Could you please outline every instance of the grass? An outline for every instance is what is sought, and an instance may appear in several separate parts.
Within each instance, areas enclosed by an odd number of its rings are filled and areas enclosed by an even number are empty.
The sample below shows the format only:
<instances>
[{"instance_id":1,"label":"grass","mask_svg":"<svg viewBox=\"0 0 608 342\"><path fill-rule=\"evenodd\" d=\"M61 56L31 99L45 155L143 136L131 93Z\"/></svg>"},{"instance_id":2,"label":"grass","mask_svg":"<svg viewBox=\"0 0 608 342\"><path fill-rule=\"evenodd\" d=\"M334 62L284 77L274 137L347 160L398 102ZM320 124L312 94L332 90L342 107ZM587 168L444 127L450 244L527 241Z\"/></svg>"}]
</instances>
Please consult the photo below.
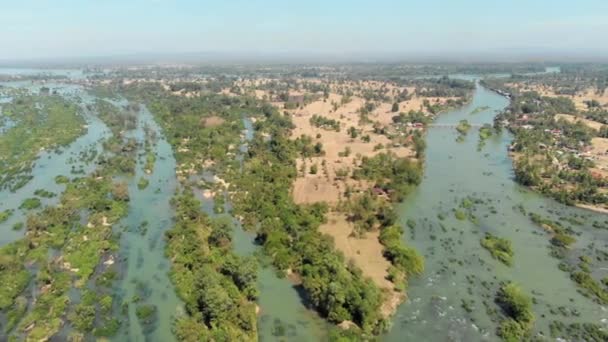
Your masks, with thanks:
<instances>
[{"instance_id":1,"label":"grass","mask_svg":"<svg viewBox=\"0 0 608 342\"><path fill-rule=\"evenodd\" d=\"M599 282L594 279L587 273L578 271L580 272L573 272L570 277L581 287L584 289L583 293L588 297L594 297L598 303L604 304L608 304L608 291Z\"/></svg>"},{"instance_id":2,"label":"grass","mask_svg":"<svg viewBox=\"0 0 608 342\"><path fill-rule=\"evenodd\" d=\"M15 298L17 298L29 282L30 278L29 272L24 268L20 268L15 265L8 267L2 264L2 268L0 271L0 278L2 278L2 286L0 286L0 310L6 309L12 305Z\"/></svg>"}]
</instances>

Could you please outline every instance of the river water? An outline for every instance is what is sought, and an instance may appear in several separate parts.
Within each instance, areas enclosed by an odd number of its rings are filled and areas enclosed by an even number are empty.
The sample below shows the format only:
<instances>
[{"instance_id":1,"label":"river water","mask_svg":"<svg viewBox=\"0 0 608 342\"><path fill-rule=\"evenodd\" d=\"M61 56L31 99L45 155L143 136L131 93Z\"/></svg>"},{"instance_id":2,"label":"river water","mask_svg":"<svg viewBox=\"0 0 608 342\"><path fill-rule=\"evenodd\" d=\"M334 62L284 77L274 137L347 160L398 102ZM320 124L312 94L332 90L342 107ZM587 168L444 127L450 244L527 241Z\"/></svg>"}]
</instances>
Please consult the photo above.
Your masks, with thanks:
<instances>
[{"instance_id":1,"label":"river water","mask_svg":"<svg viewBox=\"0 0 608 342\"><path fill-rule=\"evenodd\" d=\"M183 313L183 306L176 294L169 277L170 263L165 256L164 232L172 227L174 211L170 204L170 200L173 196L178 185L175 173L176 162L174 158L172 148L163 135L161 129L145 106L141 106L138 117L138 127L128 136L136 139L141 147L145 143L144 126L154 132L157 138L152 150L156 156L154 167L149 174L144 171L145 159L143 147L140 149L135 176L130 178L128 183L130 198L129 215L119 224L126 228L122 234L120 255L124 276L117 288L117 293L126 302L137 296L141 298L141 303L155 305L157 310L156 320L148 326L142 326L136 317L136 305L129 305L127 325L114 340L119 341L174 341L171 328L175 316ZM149 185L143 189L139 189L137 183L141 177L148 179Z\"/></svg>"},{"instance_id":2,"label":"river water","mask_svg":"<svg viewBox=\"0 0 608 342\"><path fill-rule=\"evenodd\" d=\"M462 341L497 340L494 331L497 325L487 316L484 301L494 308L493 299L501 281L515 281L527 294L533 294L535 301L533 308L537 318L535 331L548 335L548 324L553 320L600 323L608 317L606 310L580 294L568 274L557 269L559 261L549 255L549 238L518 208L519 204L527 211L558 220L563 216L578 215L586 224L574 228L580 235L572 253L576 255L594 241L603 249L608 240L606 231L592 228L591 223L597 219L605 220L606 216L565 206L531 192L515 183L511 160L506 152L512 138L507 132L490 138L481 150L477 152L478 130L472 128L464 142L456 143L457 133L454 128L436 127L428 130L424 181L398 208L404 225L408 219L417 223L413 229L406 229L405 240L426 257L426 270L423 276L411 280L407 291L409 298L399 309L394 319L393 328L385 339L389 341L419 340L438 341ZM445 125L456 124L464 118L473 124L492 123L494 116L508 105L508 99L478 85L471 103L459 109L440 115L435 123ZM493 259L487 251L480 246L480 240L486 232L512 240L514 252L514 266L508 267ZM467 195L484 201L474 207L479 222L475 223L457 220L452 212ZM580 313L580 317L567 317L550 311L561 306ZM600 270L608 266L605 262L594 266L606 276L608 272ZM471 304L473 310L469 313L462 306L463 300ZM446 215L443 221L438 218L439 213ZM488 108L475 113L476 108Z\"/></svg>"}]
</instances>

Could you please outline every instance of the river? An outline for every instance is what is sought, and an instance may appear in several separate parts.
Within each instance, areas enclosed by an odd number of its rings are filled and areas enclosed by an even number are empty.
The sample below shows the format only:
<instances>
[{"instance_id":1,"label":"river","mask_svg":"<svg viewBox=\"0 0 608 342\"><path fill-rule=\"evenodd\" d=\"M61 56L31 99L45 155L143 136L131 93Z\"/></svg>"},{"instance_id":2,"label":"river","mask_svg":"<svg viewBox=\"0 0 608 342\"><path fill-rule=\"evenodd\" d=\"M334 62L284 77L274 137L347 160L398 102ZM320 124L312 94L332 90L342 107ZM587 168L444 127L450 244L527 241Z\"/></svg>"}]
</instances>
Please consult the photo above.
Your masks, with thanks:
<instances>
[{"instance_id":1,"label":"river","mask_svg":"<svg viewBox=\"0 0 608 342\"><path fill-rule=\"evenodd\" d=\"M531 192L515 183L511 160L506 150L512 138L506 131L489 139L481 151L477 151L478 131L472 128L464 142L456 143L457 133L454 128L436 127L428 130L424 178L421 184L398 208L404 228L408 219L417 222L414 229L406 229L405 240L426 257L426 270L423 276L411 280L407 291L409 298L399 309L394 319L393 328L384 340L391 341L415 340L458 341L498 340L494 333L497 324L489 319L483 301L494 307L493 299L501 281L514 281L527 293L534 297L533 309L537 318L534 331L548 335L550 320L601 323L608 315L605 309L578 293L575 283L569 278L569 274L558 269L559 260L549 255L549 238L518 207L558 220L563 216L578 215L586 224L574 228L580 235L572 253L576 255L595 240L604 246L608 240L607 231L591 228L593 219L606 220L604 216L560 204ZM447 125L466 119L472 124L492 123L495 116L508 105L508 99L478 85L471 103L459 109L440 115L435 123ZM487 251L480 246L480 239L487 232L511 240L515 254L513 266L509 267L493 259ZM475 205L475 214L479 220L477 224L456 219L452 212L466 196L482 199L484 203ZM580 312L580 317L565 317L554 310L562 305L569 312ZM463 301L471 303L472 309L469 314L462 306ZM600 270L608 266L605 262L596 268L606 276L608 272ZM446 218L441 222L438 213L444 214ZM475 113L476 108L486 108Z\"/></svg>"}]
</instances>

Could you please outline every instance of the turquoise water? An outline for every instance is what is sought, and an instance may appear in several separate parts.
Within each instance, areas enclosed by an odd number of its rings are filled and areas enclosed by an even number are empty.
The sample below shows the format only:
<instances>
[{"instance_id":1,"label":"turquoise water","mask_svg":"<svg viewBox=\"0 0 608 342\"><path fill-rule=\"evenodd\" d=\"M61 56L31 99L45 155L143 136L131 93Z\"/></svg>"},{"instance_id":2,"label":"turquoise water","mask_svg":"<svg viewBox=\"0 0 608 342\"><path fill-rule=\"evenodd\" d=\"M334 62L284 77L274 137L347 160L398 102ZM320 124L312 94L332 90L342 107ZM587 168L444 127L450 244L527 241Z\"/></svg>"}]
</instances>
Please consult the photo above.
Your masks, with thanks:
<instances>
[{"instance_id":1,"label":"turquoise water","mask_svg":"<svg viewBox=\"0 0 608 342\"><path fill-rule=\"evenodd\" d=\"M58 91L62 96L74 99L81 104L81 111L86 121L86 133L78 138L69 146L61 148L59 152L55 150L41 151L36 162L31 174L34 178L21 188L14 192L5 189L0 191L0 210L15 209L14 214L5 222L0 225L0 247L23 236L24 231L15 231L11 228L14 223L24 221L26 215L17 207L27 198L34 196L34 190L43 189L59 194L64 191L65 185L55 183L55 176L62 175L70 177L81 176L71 174L72 167L87 174L96 168L95 162L87 163L78 161L80 151L96 150L99 154L102 150L101 141L111 135L109 129L92 113L86 109L86 104L92 103L94 99L86 94L81 87L55 84L49 84L50 89ZM42 205L53 205L57 203L59 196L41 199ZM2 83L8 87L23 87L18 82ZM40 86L28 84L28 89L36 92Z\"/></svg>"},{"instance_id":2,"label":"turquoise water","mask_svg":"<svg viewBox=\"0 0 608 342\"><path fill-rule=\"evenodd\" d=\"M175 173L176 164L171 147L162 134L161 130L146 107L142 106L138 116L138 128L129 135L135 138L142 147L138 153L144 153L143 148L145 135L142 127L146 126L156 133L157 139L155 148L156 162L151 174L146 174L144 170L145 158L139 158L135 176L129 178L130 207L128 216L118 224L127 228L121 237L121 249L119 255L125 275L117 288L117 293L127 301L137 295L143 298L140 303L156 305L158 314L155 322L149 326L141 326L135 313L136 305L129 305L128 314L128 324L114 340L119 341L170 341L175 340L170 329L175 316L183 313L182 303L177 297L168 275L170 264L164 253L165 246L164 232L172 227L174 211L169 203L178 185ZM148 178L150 184L144 189L138 189L137 184L140 177ZM145 231L138 228L145 224Z\"/></svg>"}]
</instances>

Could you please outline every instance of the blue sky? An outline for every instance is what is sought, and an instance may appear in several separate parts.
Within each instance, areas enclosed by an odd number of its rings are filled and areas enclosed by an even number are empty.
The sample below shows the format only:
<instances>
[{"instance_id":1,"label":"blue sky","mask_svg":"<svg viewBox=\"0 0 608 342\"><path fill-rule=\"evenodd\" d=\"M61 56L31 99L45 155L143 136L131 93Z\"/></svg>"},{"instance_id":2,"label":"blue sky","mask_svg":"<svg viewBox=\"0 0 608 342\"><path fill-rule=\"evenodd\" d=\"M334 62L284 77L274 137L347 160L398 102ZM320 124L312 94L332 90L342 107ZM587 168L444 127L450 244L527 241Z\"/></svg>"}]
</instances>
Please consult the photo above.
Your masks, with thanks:
<instances>
[{"instance_id":1,"label":"blue sky","mask_svg":"<svg viewBox=\"0 0 608 342\"><path fill-rule=\"evenodd\" d=\"M590 51L608 56L608 0L426 0L422 1L392 0L309 0L305 1L273 0L225 0L221 1L185 0L0 0L0 59L13 59L159 53L175 54L184 52L277 53L295 54L302 53L344 55L354 54L387 55L464 55L478 52L497 55L530 51Z\"/></svg>"}]
</instances>

